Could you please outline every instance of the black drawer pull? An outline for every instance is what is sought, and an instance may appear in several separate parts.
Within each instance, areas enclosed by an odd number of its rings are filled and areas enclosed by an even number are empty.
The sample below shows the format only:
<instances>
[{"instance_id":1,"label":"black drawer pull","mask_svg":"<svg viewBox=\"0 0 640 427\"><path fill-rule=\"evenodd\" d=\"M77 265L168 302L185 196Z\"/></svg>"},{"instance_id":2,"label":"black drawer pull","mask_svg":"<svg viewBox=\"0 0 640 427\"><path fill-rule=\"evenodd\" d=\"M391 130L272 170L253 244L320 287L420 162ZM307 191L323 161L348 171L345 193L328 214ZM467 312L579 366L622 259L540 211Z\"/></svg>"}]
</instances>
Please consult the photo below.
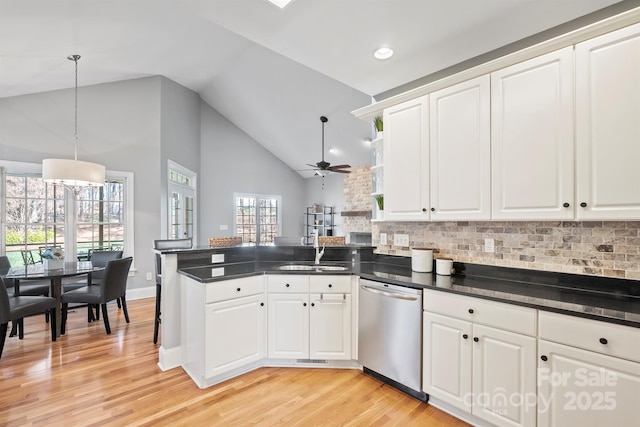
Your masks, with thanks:
<instances>
[{"instance_id":1,"label":"black drawer pull","mask_svg":"<svg viewBox=\"0 0 640 427\"><path fill-rule=\"evenodd\" d=\"M289 287L290 287L290 283L289 285L288 283L284 286Z\"/></svg>"},{"instance_id":2,"label":"black drawer pull","mask_svg":"<svg viewBox=\"0 0 640 427\"><path fill-rule=\"evenodd\" d=\"M477 337L475 337L473 338L474 342L479 342L479 338Z\"/></svg>"},{"instance_id":3,"label":"black drawer pull","mask_svg":"<svg viewBox=\"0 0 640 427\"><path fill-rule=\"evenodd\" d=\"M546 362L548 359L546 355L542 355L541 358L541 360Z\"/></svg>"},{"instance_id":4,"label":"black drawer pull","mask_svg":"<svg viewBox=\"0 0 640 427\"><path fill-rule=\"evenodd\" d=\"M260 306L264 306L264 303L260 303Z\"/></svg>"},{"instance_id":5,"label":"black drawer pull","mask_svg":"<svg viewBox=\"0 0 640 427\"><path fill-rule=\"evenodd\" d=\"M608 344L608 340L605 338L601 338L600 337L599 342L604 345Z\"/></svg>"},{"instance_id":6,"label":"black drawer pull","mask_svg":"<svg viewBox=\"0 0 640 427\"><path fill-rule=\"evenodd\" d=\"M331 288L332 288L332 284L329 284L328 287Z\"/></svg>"},{"instance_id":7,"label":"black drawer pull","mask_svg":"<svg viewBox=\"0 0 640 427\"><path fill-rule=\"evenodd\" d=\"M468 339L468 335L467 334L463 334L463 339L466 339L464 340Z\"/></svg>"},{"instance_id":8,"label":"black drawer pull","mask_svg":"<svg viewBox=\"0 0 640 427\"><path fill-rule=\"evenodd\" d=\"M431 209L432 212L435 212L436 209L433 207Z\"/></svg>"},{"instance_id":9,"label":"black drawer pull","mask_svg":"<svg viewBox=\"0 0 640 427\"><path fill-rule=\"evenodd\" d=\"M306 307L307 305L306 301L304 304L303 302L303 306Z\"/></svg>"},{"instance_id":10,"label":"black drawer pull","mask_svg":"<svg viewBox=\"0 0 640 427\"><path fill-rule=\"evenodd\" d=\"M427 212L427 209L425 208L422 209L423 212Z\"/></svg>"},{"instance_id":11,"label":"black drawer pull","mask_svg":"<svg viewBox=\"0 0 640 427\"><path fill-rule=\"evenodd\" d=\"M472 313L473 315L474 311L473 309L469 309L468 311L471 315Z\"/></svg>"},{"instance_id":12,"label":"black drawer pull","mask_svg":"<svg viewBox=\"0 0 640 427\"><path fill-rule=\"evenodd\" d=\"M315 303L311 303L311 306L314 307L315 305Z\"/></svg>"},{"instance_id":13,"label":"black drawer pull","mask_svg":"<svg viewBox=\"0 0 640 427\"><path fill-rule=\"evenodd\" d=\"M238 286L237 291L240 292L241 290L240 286L239 288Z\"/></svg>"},{"instance_id":14,"label":"black drawer pull","mask_svg":"<svg viewBox=\"0 0 640 427\"><path fill-rule=\"evenodd\" d=\"M581 201L580 206L584 208L585 207L587 207L587 203L586 202L582 202Z\"/></svg>"},{"instance_id":15,"label":"black drawer pull","mask_svg":"<svg viewBox=\"0 0 640 427\"><path fill-rule=\"evenodd\" d=\"M570 207L570 204L565 202L563 205L563 207L567 208Z\"/></svg>"}]
</instances>

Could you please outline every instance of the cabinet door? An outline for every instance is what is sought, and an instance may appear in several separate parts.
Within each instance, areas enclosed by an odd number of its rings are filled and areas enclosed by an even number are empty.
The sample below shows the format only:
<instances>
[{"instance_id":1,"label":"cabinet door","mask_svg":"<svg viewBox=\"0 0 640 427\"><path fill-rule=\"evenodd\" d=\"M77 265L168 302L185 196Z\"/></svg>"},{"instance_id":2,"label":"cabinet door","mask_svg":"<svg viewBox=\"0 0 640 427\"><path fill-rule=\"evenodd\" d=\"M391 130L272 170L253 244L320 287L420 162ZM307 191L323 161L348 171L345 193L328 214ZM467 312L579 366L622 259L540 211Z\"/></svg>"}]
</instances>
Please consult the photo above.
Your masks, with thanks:
<instances>
[{"instance_id":1,"label":"cabinet door","mask_svg":"<svg viewBox=\"0 0 640 427\"><path fill-rule=\"evenodd\" d=\"M637 24L576 45L576 100L577 200L577 219L640 219L640 127L638 123L640 116L640 24Z\"/></svg>"},{"instance_id":2,"label":"cabinet door","mask_svg":"<svg viewBox=\"0 0 640 427\"><path fill-rule=\"evenodd\" d=\"M265 299L263 294L250 296L207 305L205 316L205 376L210 377L221 374L263 358L265 353L266 313Z\"/></svg>"},{"instance_id":3,"label":"cabinet door","mask_svg":"<svg viewBox=\"0 0 640 427\"><path fill-rule=\"evenodd\" d=\"M471 412L471 390L472 348L471 344L472 330L471 323L440 315L424 312L423 317L423 391L430 395L468 412Z\"/></svg>"},{"instance_id":4,"label":"cabinet door","mask_svg":"<svg viewBox=\"0 0 640 427\"><path fill-rule=\"evenodd\" d=\"M310 359L336 360L351 360L351 294L310 294L311 305L310 312Z\"/></svg>"},{"instance_id":5,"label":"cabinet door","mask_svg":"<svg viewBox=\"0 0 640 427\"><path fill-rule=\"evenodd\" d=\"M424 96L386 109L383 114L384 122L384 178L385 182L384 199L384 219L396 221L411 220L429 220L429 184L428 169L429 165L428 128L428 96Z\"/></svg>"},{"instance_id":6,"label":"cabinet door","mask_svg":"<svg viewBox=\"0 0 640 427\"><path fill-rule=\"evenodd\" d=\"M491 74L492 184L492 219L505 219L539 220L544 219L573 219L573 93L573 48L569 47L498 71Z\"/></svg>"},{"instance_id":7,"label":"cabinet door","mask_svg":"<svg viewBox=\"0 0 640 427\"><path fill-rule=\"evenodd\" d=\"M490 157L490 77L486 75L430 94L430 119L429 123L430 131L429 145L430 149L431 220L487 220L491 218Z\"/></svg>"},{"instance_id":8,"label":"cabinet door","mask_svg":"<svg viewBox=\"0 0 640 427\"><path fill-rule=\"evenodd\" d=\"M538 427L557 426L575 426L588 427L637 425L640 405L640 364L563 345L539 340L538 376L539 376Z\"/></svg>"},{"instance_id":9,"label":"cabinet door","mask_svg":"<svg viewBox=\"0 0 640 427\"><path fill-rule=\"evenodd\" d=\"M515 426L536 426L536 342L535 338L509 332L480 325L474 324L473 329L473 414L498 426L510 427Z\"/></svg>"},{"instance_id":10,"label":"cabinet door","mask_svg":"<svg viewBox=\"0 0 640 427\"><path fill-rule=\"evenodd\" d=\"M309 359L309 294L268 294L268 357L284 359Z\"/></svg>"}]
</instances>

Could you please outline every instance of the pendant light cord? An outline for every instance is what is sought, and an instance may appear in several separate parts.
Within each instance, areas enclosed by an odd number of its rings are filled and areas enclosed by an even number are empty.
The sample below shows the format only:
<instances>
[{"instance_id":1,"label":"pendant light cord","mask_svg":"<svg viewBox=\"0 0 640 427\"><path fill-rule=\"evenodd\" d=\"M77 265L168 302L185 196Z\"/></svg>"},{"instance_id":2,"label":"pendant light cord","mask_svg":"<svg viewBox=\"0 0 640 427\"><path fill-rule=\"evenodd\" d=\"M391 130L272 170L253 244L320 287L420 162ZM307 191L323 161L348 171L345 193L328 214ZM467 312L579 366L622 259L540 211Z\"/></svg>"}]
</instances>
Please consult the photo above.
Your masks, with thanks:
<instances>
[{"instance_id":1,"label":"pendant light cord","mask_svg":"<svg viewBox=\"0 0 640 427\"><path fill-rule=\"evenodd\" d=\"M72 55L68 57L69 60L73 60L75 63L75 100L74 133L74 160L77 160L77 153L78 131L78 60L80 59L80 55Z\"/></svg>"}]
</instances>

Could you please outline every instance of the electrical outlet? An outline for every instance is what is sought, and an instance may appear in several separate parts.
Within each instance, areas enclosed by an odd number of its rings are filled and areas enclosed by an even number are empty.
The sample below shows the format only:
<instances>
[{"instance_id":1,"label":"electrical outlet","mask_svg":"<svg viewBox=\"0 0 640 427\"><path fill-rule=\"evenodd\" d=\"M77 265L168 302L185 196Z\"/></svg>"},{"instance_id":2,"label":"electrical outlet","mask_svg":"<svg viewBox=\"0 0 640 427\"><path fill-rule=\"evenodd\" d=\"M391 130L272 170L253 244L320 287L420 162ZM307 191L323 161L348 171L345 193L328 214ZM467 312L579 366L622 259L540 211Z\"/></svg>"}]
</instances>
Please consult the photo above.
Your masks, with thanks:
<instances>
[{"instance_id":1,"label":"electrical outlet","mask_svg":"<svg viewBox=\"0 0 640 427\"><path fill-rule=\"evenodd\" d=\"M152 279L152 274L151 272L147 272L146 275L146 279L147 281L151 281Z\"/></svg>"},{"instance_id":2,"label":"electrical outlet","mask_svg":"<svg viewBox=\"0 0 640 427\"><path fill-rule=\"evenodd\" d=\"M485 252L490 253L494 253L495 251L495 247L494 243L495 243L493 238L485 238L484 241L484 248Z\"/></svg>"},{"instance_id":3,"label":"electrical outlet","mask_svg":"<svg viewBox=\"0 0 640 427\"><path fill-rule=\"evenodd\" d=\"M387 234L385 233L380 233L380 244L383 245L387 245Z\"/></svg>"},{"instance_id":4,"label":"electrical outlet","mask_svg":"<svg viewBox=\"0 0 640 427\"><path fill-rule=\"evenodd\" d=\"M223 263L224 261L224 254L212 254L211 258L211 262L212 264L219 263Z\"/></svg>"},{"instance_id":5,"label":"electrical outlet","mask_svg":"<svg viewBox=\"0 0 640 427\"><path fill-rule=\"evenodd\" d=\"M409 245L409 235L407 234L394 234L394 246L408 247Z\"/></svg>"}]
</instances>

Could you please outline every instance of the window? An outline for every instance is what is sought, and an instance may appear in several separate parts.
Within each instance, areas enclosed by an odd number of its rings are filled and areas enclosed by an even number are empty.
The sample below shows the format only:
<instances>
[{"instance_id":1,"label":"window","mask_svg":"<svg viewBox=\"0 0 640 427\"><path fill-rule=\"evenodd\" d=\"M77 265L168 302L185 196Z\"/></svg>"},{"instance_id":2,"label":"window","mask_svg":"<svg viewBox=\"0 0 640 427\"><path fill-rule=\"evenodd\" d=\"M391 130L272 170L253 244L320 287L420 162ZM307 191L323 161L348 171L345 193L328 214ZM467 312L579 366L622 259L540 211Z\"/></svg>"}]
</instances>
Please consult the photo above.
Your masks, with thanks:
<instances>
[{"instance_id":1,"label":"window","mask_svg":"<svg viewBox=\"0 0 640 427\"><path fill-rule=\"evenodd\" d=\"M32 264L41 262L40 249L53 246L64 247L64 228L65 224L64 195L63 190L49 184L44 183L39 175L7 173L4 180L5 210L4 232L6 245L5 250L12 265Z\"/></svg>"},{"instance_id":2,"label":"window","mask_svg":"<svg viewBox=\"0 0 640 427\"><path fill-rule=\"evenodd\" d=\"M236 236L242 237L242 243L255 243L260 244L273 243L275 237L281 235L281 196L276 196L241 194L235 194L235 222Z\"/></svg>"},{"instance_id":3,"label":"window","mask_svg":"<svg viewBox=\"0 0 640 427\"><path fill-rule=\"evenodd\" d=\"M107 181L102 188L83 188L76 198L61 187L45 183L41 178L41 165L7 161L0 161L1 182L0 187L0 203L3 221L1 245L1 252L6 254L13 266L41 262L40 251L47 247L57 246L64 248L66 261L73 261L87 256L89 249L109 248L122 249L127 254L133 254L134 247L133 212L133 174L128 172L107 172Z\"/></svg>"},{"instance_id":4,"label":"window","mask_svg":"<svg viewBox=\"0 0 640 427\"><path fill-rule=\"evenodd\" d=\"M123 248L125 215L124 202L125 185L124 180L106 180L104 187L92 187L83 189L77 196L77 249L80 254L90 250L111 249L118 250Z\"/></svg>"},{"instance_id":5,"label":"window","mask_svg":"<svg viewBox=\"0 0 640 427\"><path fill-rule=\"evenodd\" d=\"M195 228L196 222L196 187L197 175L188 169L168 159L168 193L169 208L168 217L168 239L192 238L195 246L196 242L196 232Z\"/></svg>"}]
</instances>

